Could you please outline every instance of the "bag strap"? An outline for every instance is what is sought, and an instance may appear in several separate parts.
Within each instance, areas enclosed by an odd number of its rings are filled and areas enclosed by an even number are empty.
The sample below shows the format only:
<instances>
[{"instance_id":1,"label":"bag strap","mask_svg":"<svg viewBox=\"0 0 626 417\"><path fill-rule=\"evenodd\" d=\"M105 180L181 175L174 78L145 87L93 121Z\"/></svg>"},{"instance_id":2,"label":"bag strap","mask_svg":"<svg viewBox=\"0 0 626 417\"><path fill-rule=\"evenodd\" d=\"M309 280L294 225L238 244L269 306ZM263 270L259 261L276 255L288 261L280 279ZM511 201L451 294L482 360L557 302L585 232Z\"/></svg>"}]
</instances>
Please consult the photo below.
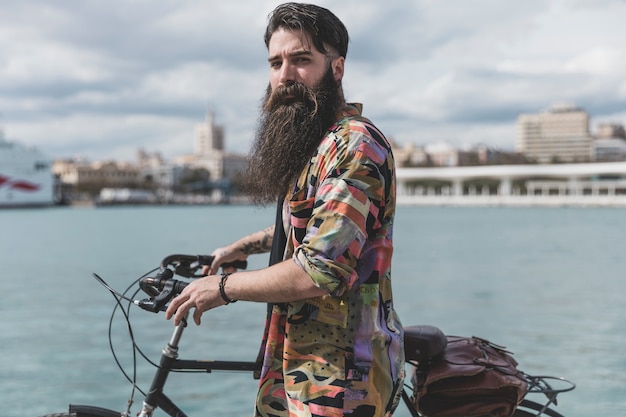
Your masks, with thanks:
<instances>
[{"instance_id":1,"label":"bag strap","mask_svg":"<svg viewBox=\"0 0 626 417\"><path fill-rule=\"evenodd\" d=\"M283 260L287 239L284 229L283 220L283 208L284 200L280 198L277 203L276 212L276 218L269 263L270 266L280 262ZM258 366L253 375L254 379L259 379L264 358L266 344L270 321L274 304L269 302L267 305L266 321L260 348L257 356L256 363Z\"/></svg>"},{"instance_id":2,"label":"bag strap","mask_svg":"<svg viewBox=\"0 0 626 417\"><path fill-rule=\"evenodd\" d=\"M269 264L270 266L283 261L284 252L286 245L287 239L286 235L284 231L283 218L283 208L284 200L280 198L277 203L276 212L276 216L275 225Z\"/></svg>"}]
</instances>

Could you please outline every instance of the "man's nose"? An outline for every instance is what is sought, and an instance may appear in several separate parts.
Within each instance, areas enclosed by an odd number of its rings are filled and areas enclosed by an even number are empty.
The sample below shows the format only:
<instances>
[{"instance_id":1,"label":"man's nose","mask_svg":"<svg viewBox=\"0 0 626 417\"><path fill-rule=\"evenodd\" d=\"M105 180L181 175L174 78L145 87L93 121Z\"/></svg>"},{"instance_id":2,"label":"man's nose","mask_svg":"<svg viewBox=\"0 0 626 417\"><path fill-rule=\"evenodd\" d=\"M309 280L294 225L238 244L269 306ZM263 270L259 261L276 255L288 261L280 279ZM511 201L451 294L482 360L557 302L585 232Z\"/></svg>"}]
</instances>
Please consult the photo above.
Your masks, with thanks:
<instances>
[{"instance_id":1,"label":"man's nose","mask_svg":"<svg viewBox=\"0 0 626 417\"><path fill-rule=\"evenodd\" d=\"M281 66L278 80L281 85L284 85L291 82L296 81L296 75L295 66L288 63L283 63L283 65Z\"/></svg>"}]
</instances>

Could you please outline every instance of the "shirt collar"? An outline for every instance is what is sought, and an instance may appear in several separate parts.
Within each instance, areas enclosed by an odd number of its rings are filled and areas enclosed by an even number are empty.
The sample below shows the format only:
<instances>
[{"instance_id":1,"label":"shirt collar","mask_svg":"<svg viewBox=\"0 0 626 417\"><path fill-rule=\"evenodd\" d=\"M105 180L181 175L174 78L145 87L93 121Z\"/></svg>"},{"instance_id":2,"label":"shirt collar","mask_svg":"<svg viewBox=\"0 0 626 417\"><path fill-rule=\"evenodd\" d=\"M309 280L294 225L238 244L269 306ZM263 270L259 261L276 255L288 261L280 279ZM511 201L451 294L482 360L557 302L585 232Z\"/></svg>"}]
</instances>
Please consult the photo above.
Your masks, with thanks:
<instances>
[{"instance_id":1,"label":"shirt collar","mask_svg":"<svg viewBox=\"0 0 626 417\"><path fill-rule=\"evenodd\" d=\"M363 107L363 103L347 103L341 110L341 115L344 117L348 117L361 116Z\"/></svg>"}]
</instances>

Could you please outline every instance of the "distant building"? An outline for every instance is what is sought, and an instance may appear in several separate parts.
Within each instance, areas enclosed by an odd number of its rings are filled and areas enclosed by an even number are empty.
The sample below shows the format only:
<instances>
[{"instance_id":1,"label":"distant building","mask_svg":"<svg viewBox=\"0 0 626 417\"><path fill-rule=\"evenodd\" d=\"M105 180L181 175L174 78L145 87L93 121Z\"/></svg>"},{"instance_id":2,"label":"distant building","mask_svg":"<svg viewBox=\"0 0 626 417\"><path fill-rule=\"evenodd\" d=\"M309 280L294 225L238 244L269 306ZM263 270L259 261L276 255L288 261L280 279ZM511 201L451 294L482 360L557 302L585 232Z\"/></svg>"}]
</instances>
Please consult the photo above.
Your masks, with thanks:
<instances>
[{"instance_id":1,"label":"distant building","mask_svg":"<svg viewBox=\"0 0 626 417\"><path fill-rule=\"evenodd\" d=\"M206 169L209 173L211 181L218 182L230 181L240 172L245 168L245 157L241 155L226 153L224 150L224 131L223 127L215 124L214 116L213 112L209 111L205 120L205 122L196 126L194 140L195 145L194 154L180 157L175 160L177 164L198 168Z\"/></svg>"},{"instance_id":2,"label":"distant building","mask_svg":"<svg viewBox=\"0 0 626 417\"><path fill-rule=\"evenodd\" d=\"M462 158L463 153L449 144L444 142L440 142L418 146L412 143L406 143L403 147L399 147L393 140L390 140L397 167L425 166L457 166L461 157Z\"/></svg>"},{"instance_id":3,"label":"distant building","mask_svg":"<svg viewBox=\"0 0 626 417\"><path fill-rule=\"evenodd\" d=\"M626 131L623 125L615 123L605 123L598 126L598 130L596 134L596 138L620 138L626 140Z\"/></svg>"},{"instance_id":4,"label":"distant building","mask_svg":"<svg viewBox=\"0 0 626 417\"><path fill-rule=\"evenodd\" d=\"M489 148L483 145L471 150L460 150L445 142L440 142L418 146L412 143L408 143L401 147L391 140L391 144L397 167L439 167L469 165L475 165L491 163L497 163L505 159L503 155L511 155L510 153L506 153ZM506 163L514 163L511 156L506 159Z\"/></svg>"},{"instance_id":5,"label":"distant building","mask_svg":"<svg viewBox=\"0 0 626 417\"><path fill-rule=\"evenodd\" d=\"M143 179L144 186L149 187L157 191L160 196L167 195L170 191L179 187L185 176L186 170L185 166L166 162L158 152L151 153L141 149L137 153L137 160L140 170L140 174Z\"/></svg>"},{"instance_id":6,"label":"distant building","mask_svg":"<svg viewBox=\"0 0 626 417\"><path fill-rule=\"evenodd\" d=\"M102 201L126 201L131 198L140 202L148 201L145 196L152 195L159 203L188 202L189 198L196 202L218 202L229 198L233 181L245 166L245 156L226 153L224 149L224 129L214 123L213 113L209 112L204 123L197 125L194 134L194 153L171 161L165 161L158 152L149 152L142 149L137 150L137 163L122 163L113 161L97 162L70 159L54 161L52 170L58 177L63 187L63 192L69 201L86 200L98 198Z\"/></svg>"},{"instance_id":7,"label":"distant building","mask_svg":"<svg viewBox=\"0 0 626 417\"><path fill-rule=\"evenodd\" d=\"M216 151L224 151L224 127L215 124L214 119L214 112L208 111L205 122L197 125L195 132L195 144L194 155L209 155Z\"/></svg>"},{"instance_id":8,"label":"distant building","mask_svg":"<svg viewBox=\"0 0 626 417\"><path fill-rule=\"evenodd\" d=\"M110 186L129 186L136 185L140 180L140 170L136 165L112 161L96 162L89 162L84 160L66 159L64 160L60 159L53 162L53 173L59 177L63 183L67 184L76 185L80 184L84 185L103 184Z\"/></svg>"},{"instance_id":9,"label":"distant building","mask_svg":"<svg viewBox=\"0 0 626 417\"><path fill-rule=\"evenodd\" d=\"M518 132L516 150L528 158L540 163L561 162L587 162L592 159L591 136L589 128L589 114L583 110L570 105L559 105L538 114L521 114L518 118L517 126Z\"/></svg>"},{"instance_id":10,"label":"distant building","mask_svg":"<svg viewBox=\"0 0 626 417\"><path fill-rule=\"evenodd\" d=\"M401 147L391 139L389 139L397 167L424 166L428 165L428 156L423 147L419 147L412 143L408 143Z\"/></svg>"},{"instance_id":11,"label":"distant building","mask_svg":"<svg viewBox=\"0 0 626 417\"><path fill-rule=\"evenodd\" d=\"M430 160L433 166L457 166L459 161L459 150L447 143L443 142L436 142L424 146L424 149Z\"/></svg>"},{"instance_id":12,"label":"distant building","mask_svg":"<svg viewBox=\"0 0 626 417\"><path fill-rule=\"evenodd\" d=\"M163 158L160 153L156 152L151 153L144 150L140 148L137 152L137 159L138 165L142 168L155 167L159 167L165 164L165 160Z\"/></svg>"},{"instance_id":13,"label":"distant building","mask_svg":"<svg viewBox=\"0 0 626 417\"><path fill-rule=\"evenodd\" d=\"M592 151L594 160L599 161L622 161L626 160L626 133L623 125L617 124L600 124L595 139L592 144Z\"/></svg>"},{"instance_id":14,"label":"distant building","mask_svg":"<svg viewBox=\"0 0 626 417\"><path fill-rule=\"evenodd\" d=\"M112 161L96 162L90 162L85 160L75 159L58 159L53 162L52 171L59 179L63 186L64 194L71 200L78 200L89 199L98 194L102 188L108 187L119 188L135 188L142 184L143 180L140 169L137 165Z\"/></svg>"},{"instance_id":15,"label":"distant building","mask_svg":"<svg viewBox=\"0 0 626 417\"><path fill-rule=\"evenodd\" d=\"M601 138L593 141L592 147L593 151L594 160L599 162L616 161L621 161L626 160L626 140L619 138Z\"/></svg>"}]
</instances>

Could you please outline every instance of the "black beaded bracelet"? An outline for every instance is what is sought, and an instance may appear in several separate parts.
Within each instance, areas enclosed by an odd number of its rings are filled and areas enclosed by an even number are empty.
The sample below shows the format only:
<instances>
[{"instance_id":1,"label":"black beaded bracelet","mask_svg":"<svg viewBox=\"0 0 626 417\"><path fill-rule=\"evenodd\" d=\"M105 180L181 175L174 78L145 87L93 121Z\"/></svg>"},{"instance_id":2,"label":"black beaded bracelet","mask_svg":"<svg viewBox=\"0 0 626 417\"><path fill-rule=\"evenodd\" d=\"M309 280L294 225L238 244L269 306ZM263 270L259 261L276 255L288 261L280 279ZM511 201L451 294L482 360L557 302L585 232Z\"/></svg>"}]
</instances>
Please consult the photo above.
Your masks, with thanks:
<instances>
[{"instance_id":1,"label":"black beaded bracelet","mask_svg":"<svg viewBox=\"0 0 626 417\"><path fill-rule=\"evenodd\" d=\"M225 292L225 285L226 281L231 274L230 272L228 273L222 273L221 276L221 280L219 284L219 288L220 294L223 299L226 303L227 304L235 303L238 300L233 300L227 297L226 293Z\"/></svg>"}]
</instances>

